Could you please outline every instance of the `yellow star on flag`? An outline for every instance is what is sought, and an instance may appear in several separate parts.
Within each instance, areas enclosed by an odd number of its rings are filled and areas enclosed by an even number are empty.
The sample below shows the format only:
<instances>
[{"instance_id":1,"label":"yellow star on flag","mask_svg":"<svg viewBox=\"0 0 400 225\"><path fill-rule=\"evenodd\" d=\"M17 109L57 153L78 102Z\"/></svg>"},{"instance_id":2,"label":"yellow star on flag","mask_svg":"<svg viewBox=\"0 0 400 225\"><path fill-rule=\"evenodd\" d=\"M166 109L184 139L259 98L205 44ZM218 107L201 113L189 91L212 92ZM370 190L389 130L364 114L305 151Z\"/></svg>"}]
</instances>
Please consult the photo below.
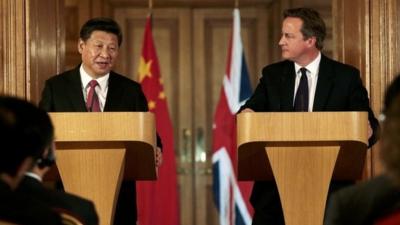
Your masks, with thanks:
<instances>
[{"instance_id":1,"label":"yellow star on flag","mask_svg":"<svg viewBox=\"0 0 400 225\"><path fill-rule=\"evenodd\" d=\"M139 82L143 82L142 81L146 76L150 77L152 76L151 72L151 68L152 60L150 60L147 62L145 62L145 60L142 55L141 59L140 57L140 62L138 70L139 74Z\"/></svg>"},{"instance_id":2,"label":"yellow star on flag","mask_svg":"<svg viewBox=\"0 0 400 225\"><path fill-rule=\"evenodd\" d=\"M149 110L153 110L156 106L156 102L151 100L148 102L148 106Z\"/></svg>"},{"instance_id":3,"label":"yellow star on flag","mask_svg":"<svg viewBox=\"0 0 400 225\"><path fill-rule=\"evenodd\" d=\"M162 91L161 91L158 96L159 99L165 99L165 93Z\"/></svg>"}]
</instances>

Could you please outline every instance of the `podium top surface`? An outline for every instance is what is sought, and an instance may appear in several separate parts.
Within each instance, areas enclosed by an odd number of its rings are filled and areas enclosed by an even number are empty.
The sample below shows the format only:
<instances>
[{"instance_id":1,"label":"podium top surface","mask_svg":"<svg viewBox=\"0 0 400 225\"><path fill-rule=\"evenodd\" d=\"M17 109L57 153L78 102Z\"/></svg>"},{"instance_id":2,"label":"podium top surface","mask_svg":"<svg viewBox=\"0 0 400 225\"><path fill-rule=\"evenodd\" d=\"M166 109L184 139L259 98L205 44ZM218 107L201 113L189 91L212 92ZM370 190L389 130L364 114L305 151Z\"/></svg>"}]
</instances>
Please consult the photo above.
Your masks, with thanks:
<instances>
[{"instance_id":1,"label":"podium top surface","mask_svg":"<svg viewBox=\"0 0 400 225\"><path fill-rule=\"evenodd\" d=\"M266 113L240 113L237 117L237 127L238 131L237 136L238 146L250 142L264 142L268 143L279 142L293 142L338 141L356 141L368 145L368 139L367 134L368 130L368 116L367 112L270 112Z\"/></svg>"},{"instance_id":2,"label":"podium top surface","mask_svg":"<svg viewBox=\"0 0 400 225\"><path fill-rule=\"evenodd\" d=\"M154 146L156 145L155 124L154 114L149 112L93 112L89 113L85 112L81 112L77 113L49 113L55 127L56 142L77 142L100 141L139 141L147 143Z\"/></svg>"},{"instance_id":3,"label":"podium top surface","mask_svg":"<svg viewBox=\"0 0 400 225\"><path fill-rule=\"evenodd\" d=\"M49 113L55 128L56 152L73 150L88 151L95 149L100 149L104 150L113 149L126 149L124 175L125 179L148 180L156 179L155 153L156 143L156 135L154 114L150 112L66 112L62 113ZM48 176L51 179L58 176L54 172Z\"/></svg>"}]
</instances>

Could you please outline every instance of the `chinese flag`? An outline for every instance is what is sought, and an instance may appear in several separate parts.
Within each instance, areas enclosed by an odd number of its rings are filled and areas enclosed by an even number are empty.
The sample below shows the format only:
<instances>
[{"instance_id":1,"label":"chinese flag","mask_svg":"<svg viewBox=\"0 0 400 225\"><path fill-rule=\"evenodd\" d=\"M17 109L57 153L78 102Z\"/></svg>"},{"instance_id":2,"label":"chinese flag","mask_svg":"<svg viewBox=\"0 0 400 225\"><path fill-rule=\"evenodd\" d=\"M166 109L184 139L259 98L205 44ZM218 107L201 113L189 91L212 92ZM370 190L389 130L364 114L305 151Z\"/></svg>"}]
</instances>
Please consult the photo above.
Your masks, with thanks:
<instances>
[{"instance_id":1,"label":"chinese flag","mask_svg":"<svg viewBox=\"0 0 400 225\"><path fill-rule=\"evenodd\" d=\"M153 112L156 117L156 128L158 133L161 138L163 145L163 162L158 171L158 179L155 181L143 181L137 182L137 191L138 219L139 225L179 225L179 207L175 156L174 151L174 146L173 129L169 114L160 71L159 64L152 35L151 14L147 17L139 68L139 81L141 85L148 102L149 111Z\"/></svg>"}]
</instances>

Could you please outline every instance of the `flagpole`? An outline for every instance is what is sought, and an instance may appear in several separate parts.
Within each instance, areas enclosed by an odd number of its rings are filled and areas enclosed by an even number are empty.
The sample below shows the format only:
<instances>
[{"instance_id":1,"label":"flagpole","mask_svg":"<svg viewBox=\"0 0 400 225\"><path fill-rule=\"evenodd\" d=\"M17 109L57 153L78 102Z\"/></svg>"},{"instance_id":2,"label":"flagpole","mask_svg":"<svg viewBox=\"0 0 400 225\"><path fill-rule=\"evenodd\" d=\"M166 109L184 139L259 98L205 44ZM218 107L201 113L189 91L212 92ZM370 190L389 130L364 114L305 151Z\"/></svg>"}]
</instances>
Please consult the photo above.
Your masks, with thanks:
<instances>
[{"instance_id":1,"label":"flagpole","mask_svg":"<svg viewBox=\"0 0 400 225\"><path fill-rule=\"evenodd\" d=\"M152 12L153 4L153 0L149 0L148 3L148 5L150 13Z\"/></svg>"}]
</instances>

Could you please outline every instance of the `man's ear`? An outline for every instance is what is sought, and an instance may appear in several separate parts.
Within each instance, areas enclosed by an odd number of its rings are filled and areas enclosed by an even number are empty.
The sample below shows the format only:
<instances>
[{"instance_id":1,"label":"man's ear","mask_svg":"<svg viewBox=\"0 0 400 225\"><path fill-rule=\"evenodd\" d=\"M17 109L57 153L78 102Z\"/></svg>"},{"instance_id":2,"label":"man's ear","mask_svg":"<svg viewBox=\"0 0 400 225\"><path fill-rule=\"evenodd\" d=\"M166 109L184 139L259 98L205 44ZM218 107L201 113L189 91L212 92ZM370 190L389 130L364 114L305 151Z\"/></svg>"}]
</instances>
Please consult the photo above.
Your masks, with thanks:
<instances>
[{"instance_id":1,"label":"man's ear","mask_svg":"<svg viewBox=\"0 0 400 225\"><path fill-rule=\"evenodd\" d=\"M316 41L317 41L315 36L313 36L311 37L306 40L307 44L311 47L311 46L315 46L316 48Z\"/></svg>"},{"instance_id":2,"label":"man's ear","mask_svg":"<svg viewBox=\"0 0 400 225\"><path fill-rule=\"evenodd\" d=\"M77 45L78 49L78 51L81 55L85 44L85 42L81 39L79 39L78 42L78 47Z\"/></svg>"},{"instance_id":3,"label":"man's ear","mask_svg":"<svg viewBox=\"0 0 400 225\"><path fill-rule=\"evenodd\" d=\"M50 150L50 148L45 148L45 150L44 150L42 155L41 158L45 158L48 154Z\"/></svg>"}]
</instances>

